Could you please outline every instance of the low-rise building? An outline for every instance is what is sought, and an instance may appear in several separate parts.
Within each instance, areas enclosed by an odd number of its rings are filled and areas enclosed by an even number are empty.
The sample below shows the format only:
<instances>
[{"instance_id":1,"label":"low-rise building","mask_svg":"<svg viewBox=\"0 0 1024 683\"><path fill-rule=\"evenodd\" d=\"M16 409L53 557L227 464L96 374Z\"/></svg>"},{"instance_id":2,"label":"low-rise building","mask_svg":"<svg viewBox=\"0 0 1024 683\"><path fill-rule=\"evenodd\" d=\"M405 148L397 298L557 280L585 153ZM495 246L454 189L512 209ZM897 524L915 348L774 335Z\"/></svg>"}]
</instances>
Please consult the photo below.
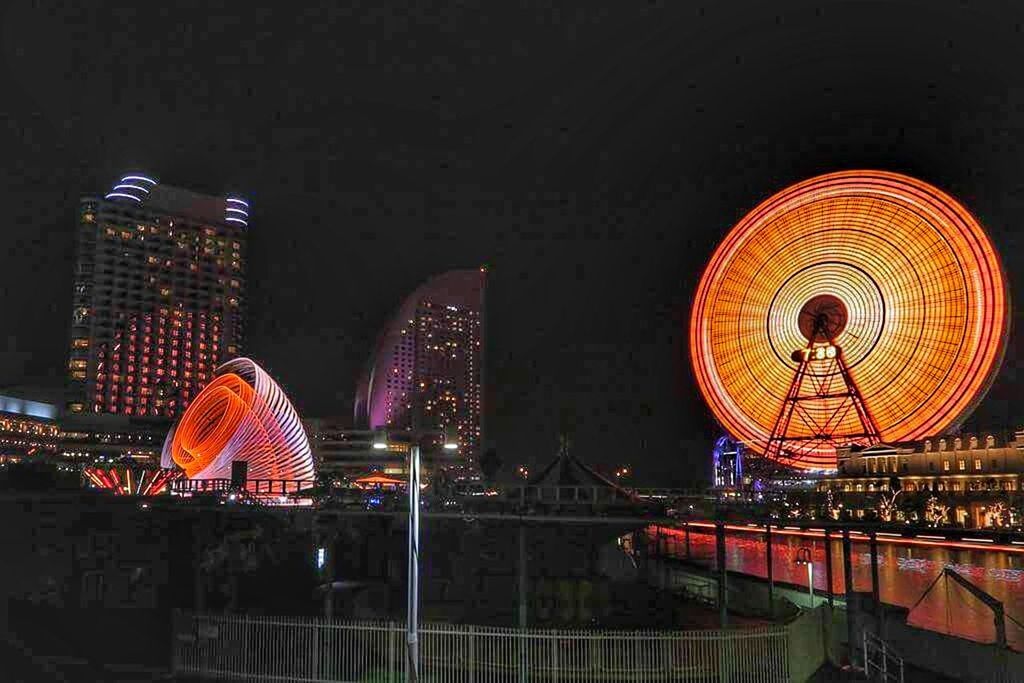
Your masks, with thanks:
<instances>
[{"instance_id":1,"label":"low-rise building","mask_svg":"<svg viewBox=\"0 0 1024 683\"><path fill-rule=\"evenodd\" d=\"M848 498L855 517L863 517L872 506L870 499L899 492L905 497L934 496L950 503L952 523L964 526L1001 526L993 515L1019 496L1024 479L1024 430L1018 430L1010 439L1001 439L993 435L957 435L934 438L915 443L879 444L865 448L841 448L838 452L838 469L836 476L820 481L818 489Z\"/></svg>"},{"instance_id":2,"label":"low-rise building","mask_svg":"<svg viewBox=\"0 0 1024 683\"><path fill-rule=\"evenodd\" d=\"M162 447L170 426L166 419L141 418L111 414L67 413L60 419L60 455L66 459L88 463L130 461L145 466L159 466Z\"/></svg>"},{"instance_id":3,"label":"low-rise building","mask_svg":"<svg viewBox=\"0 0 1024 683\"><path fill-rule=\"evenodd\" d=\"M303 421L313 454L316 471L321 479L347 483L374 473L403 478L408 474L409 432L396 430L387 431L387 448L374 448L374 441L378 431L350 429L342 420L328 419L307 419ZM459 464L456 456L444 451L439 444L427 443L422 449L422 477L426 480L431 472L440 467L450 467Z\"/></svg>"},{"instance_id":4,"label":"low-rise building","mask_svg":"<svg viewBox=\"0 0 1024 683\"><path fill-rule=\"evenodd\" d=\"M56 454L58 450L58 426L56 421L58 412L57 405L10 395L0 395L0 462L17 461L27 458L40 458Z\"/></svg>"}]
</instances>

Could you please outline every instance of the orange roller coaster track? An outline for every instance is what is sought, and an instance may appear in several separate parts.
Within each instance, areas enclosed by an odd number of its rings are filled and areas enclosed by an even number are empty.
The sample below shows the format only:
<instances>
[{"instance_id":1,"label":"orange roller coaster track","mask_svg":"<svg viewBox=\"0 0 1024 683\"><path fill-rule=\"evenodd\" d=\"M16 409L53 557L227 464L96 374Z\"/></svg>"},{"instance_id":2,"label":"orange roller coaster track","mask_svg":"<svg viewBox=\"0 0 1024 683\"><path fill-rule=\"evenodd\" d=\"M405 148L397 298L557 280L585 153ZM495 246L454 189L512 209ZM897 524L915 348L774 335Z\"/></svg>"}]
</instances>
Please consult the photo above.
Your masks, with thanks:
<instances>
[{"instance_id":1,"label":"orange roller coaster track","mask_svg":"<svg viewBox=\"0 0 1024 683\"><path fill-rule=\"evenodd\" d=\"M900 174L878 171L847 171L819 176L786 188L758 205L727 234L701 277L691 315L690 355L699 388L718 421L732 436L779 463L803 469L835 469L837 446L914 440L939 434L959 424L984 395L1001 363L1008 331L1009 299L998 255L978 221L954 198L927 183Z\"/></svg>"},{"instance_id":2,"label":"orange roller coaster track","mask_svg":"<svg viewBox=\"0 0 1024 683\"><path fill-rule=\"evenodd\" d=\"M189 478L213 479L230 477L232 461L247 461L250 479L311 480L314 476L313 461L309 443L297 414L281 389L266 372L250 359L242 358L228 362L217 369L212 380L195 399L165 441L162 460L164 466L178 465Z\"/></svg>"}]
</instances>

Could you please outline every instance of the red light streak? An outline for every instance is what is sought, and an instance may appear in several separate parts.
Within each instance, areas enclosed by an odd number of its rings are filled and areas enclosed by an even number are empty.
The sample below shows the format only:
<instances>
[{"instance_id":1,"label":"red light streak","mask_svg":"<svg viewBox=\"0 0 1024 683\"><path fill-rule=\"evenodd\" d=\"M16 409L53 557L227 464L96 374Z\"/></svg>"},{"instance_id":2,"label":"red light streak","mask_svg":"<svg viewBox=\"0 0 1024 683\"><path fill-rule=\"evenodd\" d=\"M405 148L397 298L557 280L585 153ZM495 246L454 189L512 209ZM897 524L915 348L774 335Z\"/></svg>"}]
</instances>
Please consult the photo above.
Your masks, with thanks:
<instances>
[{"instance_id":1,"label":"red light streak","mask_svg":"<svg viewBox=\"0 0 1024 683\"><path fill-rule=\"evenodd\" d=\"M1017 553L1024 553L1024 547L1012 547L1016 546L1024 546L1024 541L1010 541L1011 545L997 544L993 541L974 539L970 542L943 539L942 541L924 540L922 536L911 538L879 532L875 534L878 542L905 545L988 551L1001 551ZM824 533L806 530L797 530L793 527L779 527L772 525L772 534L817 538L824 538ZM762 531L755 531L748 525L739 525L725 524L725 530L749 533L765 533ZM666 527L658 527L662 533L673 535L681 535L685 533L683 529ZM686 523L690 526L711 529L715 528L715 523L690 521ZM858 537L858 542L866 541L866 533L852 530L849 535ZM837 530L830 535L830 540L841 540L841 531ZM928 536L929 540L940 537ZM759 529L765 529L762 525Z\"/></svg>"}]
</instances>

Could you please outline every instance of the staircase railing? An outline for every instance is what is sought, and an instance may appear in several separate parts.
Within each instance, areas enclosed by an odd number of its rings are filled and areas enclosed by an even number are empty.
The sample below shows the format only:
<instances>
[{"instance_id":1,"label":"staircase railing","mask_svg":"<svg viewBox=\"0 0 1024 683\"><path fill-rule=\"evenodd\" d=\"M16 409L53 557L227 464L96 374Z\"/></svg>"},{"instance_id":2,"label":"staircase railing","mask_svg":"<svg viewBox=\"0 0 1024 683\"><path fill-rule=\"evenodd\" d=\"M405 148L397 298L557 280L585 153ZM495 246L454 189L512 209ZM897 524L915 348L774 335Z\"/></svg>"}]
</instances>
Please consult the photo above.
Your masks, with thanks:
<instances>
[{"instance_id":1,"label":"staircase railing","mask_svg":"<svg viewBox=\"0 0 1024 683\"><path fill-rule=\"evenodd\" d=\"M863 632L863 653L864 669L867 679L886 682L891 681L903 683L904 679L904 659L896 653L888 643L866 629Z\"/></svg>"}]
</instances>

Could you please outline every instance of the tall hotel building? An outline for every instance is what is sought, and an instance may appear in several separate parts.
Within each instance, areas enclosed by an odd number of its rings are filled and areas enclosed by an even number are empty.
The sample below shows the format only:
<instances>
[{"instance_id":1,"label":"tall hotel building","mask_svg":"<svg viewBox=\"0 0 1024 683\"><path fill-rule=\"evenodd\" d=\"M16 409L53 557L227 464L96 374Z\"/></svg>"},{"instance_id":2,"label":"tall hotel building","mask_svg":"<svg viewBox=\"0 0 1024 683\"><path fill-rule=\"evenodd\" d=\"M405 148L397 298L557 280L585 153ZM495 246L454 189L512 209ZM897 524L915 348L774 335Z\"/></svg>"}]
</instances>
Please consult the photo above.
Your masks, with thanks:
<instances>
[{"instance_id":1,"label":"tall hotel building","mask_svg":"<svg viewBox=\"0 0 1024 683\"><path fill-rule=\"evenodd\" d=\"M440 429L454 423L459 433L460 456L473 463L482 443L482 373L484 296L486 272L480 269L450 271L427 281L405 300L390 323L381 334L376 350L358 387L355 402L356 427L375 429Z\"/></svg>"},{"instance_id":2,"label":"tall hotel building","mask_svg":"<svg viewBox=\"0 0 1024 683\"><path fill-rule=\"evenodd\" d=\"M221 363L241 353L245 284L245 249L249 210L246 200L235 197L212 197L158 183L143 174L124 175L105 196L84 197L80 204L69 361L69 412L171 418L179 416Z\"/></svg>"}]
</instances>

